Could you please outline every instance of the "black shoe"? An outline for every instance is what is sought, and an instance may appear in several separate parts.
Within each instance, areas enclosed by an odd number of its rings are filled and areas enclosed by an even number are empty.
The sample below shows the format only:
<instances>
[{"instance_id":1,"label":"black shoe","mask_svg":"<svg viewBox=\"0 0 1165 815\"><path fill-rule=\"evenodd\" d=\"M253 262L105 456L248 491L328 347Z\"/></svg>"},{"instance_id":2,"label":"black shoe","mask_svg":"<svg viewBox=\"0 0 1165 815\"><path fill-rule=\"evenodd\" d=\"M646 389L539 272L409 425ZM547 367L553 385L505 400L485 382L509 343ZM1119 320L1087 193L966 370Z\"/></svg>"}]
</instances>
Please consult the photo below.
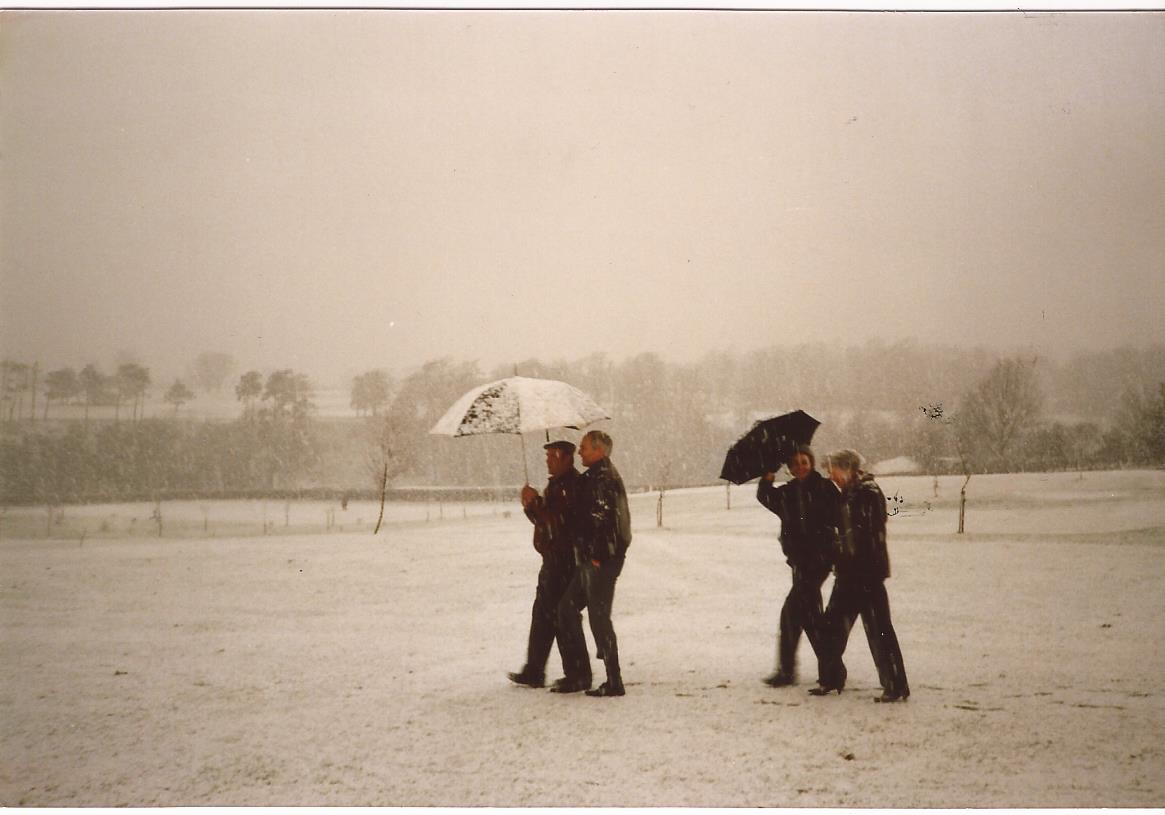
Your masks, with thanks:
<instances>
[{"instance_id":1,"label":"black shoe","mask_svg":"<svg viewBox=\"0 0 1165 815\"><path fill-rule=\"evenodd\" d=\"M817 687L809 689L808 694L815 696L826 696L835 691L836 691L839 696L843 690L843 686L827 685L822 684Z\"/></svg>"},{"instance_id":2,"label":"black shoe","mask_svg":"<svg viewBox=\"0 0 1165 815\"><path fill-rule=\"evenodd\" d=\"M776 688L790 686L796 684L796 679L792 673L778 671L761 680L767 685Z\"/></svg>"},{"instance_id":3,"label":"black shoe","mask_svg":"<svg viewBox=\"0 0 1165 815\"><path fill-rule=\"evenodd\" d=\"M608 682L604 682L598 688L591 690L586 690L585 695L592 697L612 697L625 695L625 690L622 684L614 685Z\"/></svg>"},{"instance_id":4,"label":"black shoe","mask_svg":"<svg viewBox=\"0 0 1165 815\"><path fill-rule=\"evenodd\" d=\"M873 699L877 703L888 703L905 702L909 697L909 690L905 691L897 692L884 691L882 695Z\"/></svg>"},{"instance_id":5,"label":"black shoe","mask_svg":"<svg viewBox=\"0 0 1165 815\"><path fill-rule=\"evenodd\" d=\"M544 676L530 674L525 671L519 673L509 672L507 677L516 684L527 686L533 688L542 688L545 684L545 680Z\"/></svg>"},{"instance_id":6,"label":"black shoe","mask_svg":"<svg viewBox=\"0 0 1165 815\"><path fill-rule=\"evenodd\" d=\"M556 693L575 693L588 690L591 686L591 679L587 678L572 678L564 677L555 681L551 686L550 691Z\"/></svg>"}]
</instances>

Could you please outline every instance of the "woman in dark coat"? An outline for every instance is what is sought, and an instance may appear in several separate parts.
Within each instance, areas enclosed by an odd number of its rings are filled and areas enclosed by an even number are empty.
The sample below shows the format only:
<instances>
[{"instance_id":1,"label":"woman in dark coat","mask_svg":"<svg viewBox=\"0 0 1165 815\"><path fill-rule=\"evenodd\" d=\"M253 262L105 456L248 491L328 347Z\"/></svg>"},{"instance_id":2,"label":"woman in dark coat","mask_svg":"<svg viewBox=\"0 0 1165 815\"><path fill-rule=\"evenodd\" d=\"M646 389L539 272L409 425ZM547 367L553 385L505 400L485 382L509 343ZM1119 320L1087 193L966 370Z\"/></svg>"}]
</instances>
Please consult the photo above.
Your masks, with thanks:
<instances>
[{"instance_id":1,"label":"woman in dark coat","mask_svg":"<svg viewBox=\"0 0 1165 815\"><path fill-rule=\"evenodd\" d=\"M910 694L901 651L891 620L885 581L890 575L886 535L886 498L871 474L863 472L861 455L852 450L843 450L829 455L829 466L832 480L841 491L837 519L838 538L835 553L835 581L824 619L824 655L821 660L820 686L809 691L815 695L825 695L835 690L840 693L845 684L846 672L842 658L851 628L857 617L861 617L883 691L877 702L904 702Z\"/></svg>"},{"instance_id":2,"label":"woman in dark coat","mask_svg":"<svg viewBox=\"0 0 1165 815\"><path fill-rule=\"evenodd\" d=\"M792 572L792 585L780 613L776 671L762 681L774 688L796 683L796 650L803 630L815 653L820 657L819 631L823 615L821 588L830 571L837 497L837 488L815 469L815 458L809 446L798 446L786 464L794 478L779 487L773 486L776 473L766 473L758 483L757 500L781 519L780 543Z\"/></svg>"}]
</instances>

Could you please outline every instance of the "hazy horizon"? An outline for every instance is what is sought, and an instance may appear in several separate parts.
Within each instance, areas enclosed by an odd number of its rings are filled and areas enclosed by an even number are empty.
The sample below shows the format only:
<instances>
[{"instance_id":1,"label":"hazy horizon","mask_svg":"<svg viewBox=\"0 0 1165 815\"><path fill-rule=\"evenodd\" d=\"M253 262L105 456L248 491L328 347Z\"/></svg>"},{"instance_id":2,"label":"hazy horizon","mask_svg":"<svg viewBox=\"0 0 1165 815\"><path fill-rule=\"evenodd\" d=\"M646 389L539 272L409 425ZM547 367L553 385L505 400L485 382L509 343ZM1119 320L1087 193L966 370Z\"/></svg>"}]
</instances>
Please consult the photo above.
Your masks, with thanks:
<instances>
[{"instance_id":1,"label":"hazy horizon","mask_svg":"<svg viewBox=\"0 0 1165 815\"><path fill-rule=\"evenodd\" d=\"M709 352L821 341L858 346L871 339L1034 351L1044 356L1165 342L1165 13L930 14L711 12L219 11L3 13L0 17L0 347L4 356L54 367L112 363L125 351L161 372L180 372L203 350L231 352L241 369L291 367L332 381L375 366L403 371L440 356L479 361L484 372L505 363L655 352L672 361L696 360Z\"/></svg>"}]
</instances>

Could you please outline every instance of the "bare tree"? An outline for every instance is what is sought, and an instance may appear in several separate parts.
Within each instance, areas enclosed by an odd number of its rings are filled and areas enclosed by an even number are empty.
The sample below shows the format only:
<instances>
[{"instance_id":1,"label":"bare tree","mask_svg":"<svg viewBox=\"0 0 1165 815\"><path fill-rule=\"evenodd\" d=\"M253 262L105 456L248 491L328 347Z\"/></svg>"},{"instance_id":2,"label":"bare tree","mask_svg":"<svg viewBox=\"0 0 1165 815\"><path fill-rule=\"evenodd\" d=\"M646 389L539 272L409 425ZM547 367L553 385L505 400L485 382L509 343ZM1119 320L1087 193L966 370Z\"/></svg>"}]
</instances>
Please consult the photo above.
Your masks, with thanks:
<instances>
[{"instance_id":1,"label":"bare tree","mask_svg":"<svg viewBox=\"0 0 1165 815\"><path fill-rule=\"evenodd\" d=\"M402 380L396 391L387 415L392 416L404 430L399 439L401 445L407 448L407 459L411 465L420 468L420 473L433 484L450 482L454 469L458 477L480 473L478 462L466 462L463 452L457 451L452 458L448 458L447 447L443 448L440 440L428 435L428 431L453 402L468 390L482 381L476 362L457 363L446 357L425 363L420 369Z\"/></svg>"},{"instance_id":2,"label":"bare tree","mask_svg":"<svg viewBox=\"0 0 1165 815\"><path fill-rule=\"evenodd\" d=\"M1043 408L1043 397L1035 372L1036 359L1028 361L1018 358L999 360L991 370L963 400L956 429L961 450L974 453L974 461L982 467L1002 472L1011 471L1026 435L1038 426Z\"/></svg>"},{"instance_id":3,"label":"bare tree","mask_svg":"<svg viewBox=\"0 0 1165 815\"><path fill-rule=\"evenodd\" d=\"M366 456L366 467L369 475L380 491L380 508L374 534L378 533L383 521L388 483L393 478L405 471L411 463L411 448L401 442L408 430L396 415L389 414L382 418L374 417L369 420L368 425L369 444Z\"/></svg>"},{"instance_id":4,"label":"bare tree","mask_svg":"<svg viewBox=\"0 0 1165 815\"><path fill-rule=\"evenodd\" d=\"M956 451L960 470L965 479L961 486L957 534L965 533L965 515L967 487L974 471L974 459L970 448L965 444L966 434L961 431L955 416L945 412L942 403L920 406L920 409L932 427L940 428L940 432L952 441ZM923 447L930 455L931 468L937 468L938 451L942 450L941 443L929 432L931 428L926 428L923 433L929 436ZM935 496L938 496L938 479L935 475Z\"/></svg>"},{"instance_id":5,"label":"bare tree","mask_svg":"<svg viewBox=\"0 0 1165 815\"><path fill-rule=\"evenodd\" d=\"M964 477L964 481L960 489L960 498L957 533L961 535L965 533L966 492L973 473L970 455L964 445L960 443L958 429L955 427L954 437L962 470Z\"/></svg>"},{"instance_id":6,"label":"bare tree","mask_svg":"<svg viewBox=\"0 0 1165 815\"><path fill-rule=\"evenodd\" d=\"M1159 382L1155 389L1145 385L1127 386L1121 396L1114 429L1121 440L1125 459L1137 464L1148 464L1159 465L1165 463L1165 382Z\"/></svg>"}]
</instances>

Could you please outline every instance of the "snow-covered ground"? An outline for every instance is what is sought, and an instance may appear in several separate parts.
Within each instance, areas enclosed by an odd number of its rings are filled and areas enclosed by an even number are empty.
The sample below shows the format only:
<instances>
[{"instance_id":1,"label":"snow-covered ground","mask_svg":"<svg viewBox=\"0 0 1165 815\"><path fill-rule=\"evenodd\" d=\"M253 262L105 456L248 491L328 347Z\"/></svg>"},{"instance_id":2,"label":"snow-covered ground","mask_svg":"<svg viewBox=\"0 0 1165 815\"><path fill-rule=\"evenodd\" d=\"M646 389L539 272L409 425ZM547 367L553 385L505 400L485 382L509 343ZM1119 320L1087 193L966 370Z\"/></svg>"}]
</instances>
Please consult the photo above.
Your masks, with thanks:
<instances>
[{"instance_id":1,"label":"snow-covered ground","mask_svg":"<svg viewBox=\"0 0 1165 815\"><path fill-rule=\"evenodd\" d=\"M516 688L504 676L522 665L537 562L524 518L497 505L391 508L387 527L373 538L369 505L354 505L324 534L326 506L268 504L268 535L256 530L256 505L219 503L200 505L163 504L164 538L144 532L152 505L69 508L49 539L44 510L7 510L0 531L0 805L438 805L1022 807L1160 806L1165 799L1165 654L1159 631L1165 616L1165 474L1159 471L974 477L969 486L968 535L955 535L959 480L910 477L880 479L896 513L890 522L891 604L913 693L906 705L875 705L876 675L861 631L855 629L847 655L850 683L842 697L812 698L804 692L815 672L808 644L802 643L802 686L775 691L759 681L772 667L776 615L790 580L776 544L777 521L752 500L752 487L718 488L667 493L663 529L655 529L655 494L632 497L636 536L618 589L614 617L629 695L615 700ZM249 531L210 533L233 517ZM99 524L132 511L137 525ZM554 653L548 673L561 673Z\"/></svg>"}]
</instances>

